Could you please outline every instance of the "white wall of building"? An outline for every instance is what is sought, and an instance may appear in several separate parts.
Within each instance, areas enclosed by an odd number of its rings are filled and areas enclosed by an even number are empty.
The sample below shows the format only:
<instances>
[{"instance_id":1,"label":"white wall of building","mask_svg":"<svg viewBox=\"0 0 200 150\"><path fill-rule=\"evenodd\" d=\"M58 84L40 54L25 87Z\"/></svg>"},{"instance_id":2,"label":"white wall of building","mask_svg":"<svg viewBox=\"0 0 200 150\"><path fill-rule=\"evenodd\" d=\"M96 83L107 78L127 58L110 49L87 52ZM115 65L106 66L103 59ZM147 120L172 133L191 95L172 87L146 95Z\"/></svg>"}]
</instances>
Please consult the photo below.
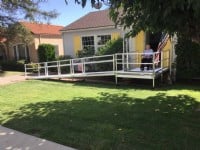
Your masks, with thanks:
<instances>
[{"instance_id":1,"label":"white wall of building","mask_svg":"<svg viewBox=\"0 0 200 150\"><path fill-rule=\"evenodd\" d=\"M111 28L104 29L106 28L103 29L85 30L80 31L82 30L77 31L77 30L73 32L71 31L72 32L67 31L69 32L64 32L62 33L63 39L64 51L64 55L69 55L73 57L75 57L74 46L74 42L73 40L74 36L81 36L79 37L88 36L92 36L97 37L99 35L112 35L112 33L116 33L116 32L120 33L120 36L123 37L123 31L121 29ZM134 41L131 37L129 40L131 50L132 49L134 48ZM96 44L95 47L97 47ZM97 43L96 41L95 43Z\"/></svg>"}]
</instances>

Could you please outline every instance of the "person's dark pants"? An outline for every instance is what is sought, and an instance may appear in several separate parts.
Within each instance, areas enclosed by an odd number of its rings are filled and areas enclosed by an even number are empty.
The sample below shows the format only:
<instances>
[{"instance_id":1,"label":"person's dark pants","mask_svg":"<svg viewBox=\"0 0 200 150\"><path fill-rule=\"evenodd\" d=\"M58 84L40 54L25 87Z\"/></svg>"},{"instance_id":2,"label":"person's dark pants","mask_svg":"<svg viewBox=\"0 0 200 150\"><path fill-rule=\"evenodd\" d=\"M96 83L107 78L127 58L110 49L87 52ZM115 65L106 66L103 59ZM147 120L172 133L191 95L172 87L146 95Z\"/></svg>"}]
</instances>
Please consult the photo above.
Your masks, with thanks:
<instances>
[{"instance_id":1,"label":"person's dark pants","mask_svg":"<svg viewBox=\"0 0 200 150\"><path fill-rule=\"evenodd\" d=\"M147 71L148 70L152 68L152 64L142 64L145 63L152 63L152 58L142 58L141 64L142 63L140 67L141 70L144 70L144 67L147 67Z\"/></svg>"}]
</instances>

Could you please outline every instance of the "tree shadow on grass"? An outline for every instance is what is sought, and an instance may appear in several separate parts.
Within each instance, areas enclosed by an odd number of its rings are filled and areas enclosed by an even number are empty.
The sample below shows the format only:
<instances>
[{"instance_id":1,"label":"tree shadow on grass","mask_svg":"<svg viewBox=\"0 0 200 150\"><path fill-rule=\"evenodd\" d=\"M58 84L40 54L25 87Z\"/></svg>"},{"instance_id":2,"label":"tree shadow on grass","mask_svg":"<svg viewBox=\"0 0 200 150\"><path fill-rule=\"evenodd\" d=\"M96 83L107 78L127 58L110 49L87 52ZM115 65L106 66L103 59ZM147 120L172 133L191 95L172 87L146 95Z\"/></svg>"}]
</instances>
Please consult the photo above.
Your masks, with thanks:
<instances>
[{"instance_id":1,"label":"tree shadow on grass","mask_svg":"<svg viewBox=\"0 0 200 150\"><path fill-rule=\"evenodd\" d=\"M152 88L151 80L141 80L141 79L138 81L142 81L146 83L137 82L137 83L129 82L124 84L123 81L119 84L116 86L114 82L107 82L103 80L102 80L103 82L98 81L94 82L86 81L86 82L82 80L83 81L71 81L52 79L48 79L47 81L63 83L73 83L74 86L94 87L97 88L103 88L127 90L133 89L138 90L145 90L152 89L152 90L156 91L160 91L177 90L187 90L200 91L200 87L198 83L194 85L194 84L176 83L172 85L167 85L165 84L161 86L157 86L153 89Z\"/></svg>"},{"instance_id":2,"label":"tree shadow on grass","mask_svg":"<svg viewBox=\"0 0 200 150\"><path fill-rule=\"evenodd\" d=\"M138 99L130 97L125 94L118 94L100 93L100 96L96 98L84 97L76 97L70 101L60 100L45 102L33 103L26 105L15 111L8 112L3 115L8 115L11 119L3 125L17 130L40 137L48 139L62 144L85 150L88 149L93 149L97 150L104 149L108 150L112 149L119 150L148 149L199 149L200 145L199 141L200 137L200 116L199 112L195 111L199 104L195 99L185 95L171 96L167 96L161 93L155 96L144 99Z\"/></svg>"}]
</instances>

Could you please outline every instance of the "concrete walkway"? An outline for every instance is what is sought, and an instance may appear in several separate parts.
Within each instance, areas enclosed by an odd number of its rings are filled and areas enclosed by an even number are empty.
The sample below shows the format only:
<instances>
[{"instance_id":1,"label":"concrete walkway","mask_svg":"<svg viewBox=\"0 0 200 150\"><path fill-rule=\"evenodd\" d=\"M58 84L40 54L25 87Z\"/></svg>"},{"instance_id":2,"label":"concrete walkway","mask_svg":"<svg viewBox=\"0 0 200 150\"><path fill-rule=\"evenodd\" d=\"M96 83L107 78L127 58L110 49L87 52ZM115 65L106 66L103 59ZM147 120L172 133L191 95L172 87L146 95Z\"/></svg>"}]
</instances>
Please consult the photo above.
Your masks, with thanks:
<instances>
[{"instance_id":1,"label":"concrete walkway","mask_svg":"<svg viewBox=\"0 0 200 150\"><path fill-rule=\"evenodd\" d=\"M24 75L11 75L13 76L0 77L0 85L5 85L14 83L24 81L25 79Z\"/></svg>"},{"instance_id":2,"label":"concrete walkway","mask_svg":"<svg viewBox=\"0 0 200 150\"><path fill-rule=\"evenodd\" d=\"M68 147L52 142L32 136L26 134L10 129L0 126L0 150L75 150L75 149Z\"/></svg>"}]
</instances>

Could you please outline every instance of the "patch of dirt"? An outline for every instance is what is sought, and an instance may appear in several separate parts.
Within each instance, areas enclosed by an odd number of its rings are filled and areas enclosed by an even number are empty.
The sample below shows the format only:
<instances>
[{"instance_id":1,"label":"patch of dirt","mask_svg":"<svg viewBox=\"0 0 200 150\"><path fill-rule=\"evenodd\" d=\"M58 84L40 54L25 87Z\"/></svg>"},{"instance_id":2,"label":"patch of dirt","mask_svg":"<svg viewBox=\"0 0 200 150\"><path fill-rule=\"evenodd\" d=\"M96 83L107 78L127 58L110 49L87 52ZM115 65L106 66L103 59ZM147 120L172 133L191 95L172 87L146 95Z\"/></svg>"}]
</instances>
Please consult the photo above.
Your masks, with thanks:
<instances>
[{"instance_id":1,"label":"patch of dirt","mask_svg":"<svg viewBox=\"0 0 200 150\"><path fill-rule=\"evenodd\" d=\"M12 84L13 83L20 82L25 80L25 77L22 75L14 75L12 76L0 77L0 86L3 85Z\"/></svg>"}]
</instances>

